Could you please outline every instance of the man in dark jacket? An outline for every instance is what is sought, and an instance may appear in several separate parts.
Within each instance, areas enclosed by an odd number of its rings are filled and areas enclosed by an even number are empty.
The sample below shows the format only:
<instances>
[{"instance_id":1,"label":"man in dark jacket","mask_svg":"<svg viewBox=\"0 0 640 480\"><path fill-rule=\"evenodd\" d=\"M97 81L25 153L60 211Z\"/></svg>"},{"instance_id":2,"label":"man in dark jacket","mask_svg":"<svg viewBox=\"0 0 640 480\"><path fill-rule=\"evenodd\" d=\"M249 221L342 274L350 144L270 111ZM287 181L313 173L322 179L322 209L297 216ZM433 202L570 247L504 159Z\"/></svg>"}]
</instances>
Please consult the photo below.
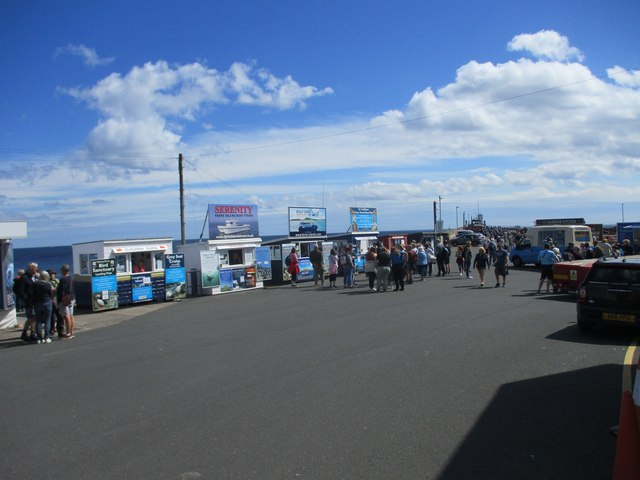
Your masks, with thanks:
<instances>
[{"instance_id":1,"label":"man in dark jacket","mask_svg":"<svg viewBox=\"0 0 640 480\"><path fill-rule=\"evenodd\" d=\"M22 278L20 294L24 302L25 307L26 321L23 328L21 338L24 342L37 340L35 333L35 325L36 319L32 296L32 290L33 284L38 274L38 264L32 261L28 266L25 274L20 278ZM29 335L29 330L31 331Z\"/></svg>"}]
</instances>

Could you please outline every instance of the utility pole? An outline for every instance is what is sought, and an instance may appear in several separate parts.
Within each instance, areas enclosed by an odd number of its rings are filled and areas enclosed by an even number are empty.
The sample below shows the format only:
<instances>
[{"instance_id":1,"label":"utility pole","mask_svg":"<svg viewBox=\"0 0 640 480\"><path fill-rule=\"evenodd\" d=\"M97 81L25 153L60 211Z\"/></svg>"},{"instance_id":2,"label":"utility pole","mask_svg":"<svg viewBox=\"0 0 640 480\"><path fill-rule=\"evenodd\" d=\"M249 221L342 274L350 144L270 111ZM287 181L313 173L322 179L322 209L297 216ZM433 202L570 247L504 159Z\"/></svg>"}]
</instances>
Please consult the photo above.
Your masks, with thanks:
<instances>
[{"instance_id":1,"label":"utility pole","mask_svg":"<svg viewBox=\"0 0 640 480\"><path fill-rule=\"evenodd\" d=\"M184 191L183 168L183 156L180 152L178 159L179 177L180 199L180 212L181 234L181 245L185 245L186 241L186 230L184 212Z\"/></svg>"},{"instance_id":2,"label":"utility pole","mask_svg":"<svg viewBox=\"0 0 640 480\"><path fill-rule=\"evenodd\" d=\"M439 220L438 229L441 234L442 227L442 215L441 202L442 198L439 194L438 198L439 203L438 207L439 213Z\"/></svg>"},{"instance_id":3,"label":"utility pole","mask_svg":"<svg viewBox=\"0 0 640 480\"><path fill-rule=\"evenodd\" d=\"M456 229L460 228L459 227L458 220L458 212L459 206L456 206Z\"/></svg>"}]
</instances>

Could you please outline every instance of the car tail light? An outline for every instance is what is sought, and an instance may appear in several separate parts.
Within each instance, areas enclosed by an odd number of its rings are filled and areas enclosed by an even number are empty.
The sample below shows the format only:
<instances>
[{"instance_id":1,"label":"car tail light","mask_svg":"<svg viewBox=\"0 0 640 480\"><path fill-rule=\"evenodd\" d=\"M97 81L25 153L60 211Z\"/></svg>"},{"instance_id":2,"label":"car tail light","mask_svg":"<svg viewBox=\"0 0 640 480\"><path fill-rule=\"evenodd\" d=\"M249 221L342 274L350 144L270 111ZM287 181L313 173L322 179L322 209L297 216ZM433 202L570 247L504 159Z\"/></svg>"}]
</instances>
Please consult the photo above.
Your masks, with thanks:
<instances>
[{"instance_id":1,"label":"car tail light","mask_svg":"<svg viewBox=\"0 0 640 480\"><path fill-rule=\"evenodd\" d=\"M577 301L580 303L585 303L586 301L587 295L587 291L586 287L582 286L579 290L579 293Z\"/></svg>"}]
</instances>

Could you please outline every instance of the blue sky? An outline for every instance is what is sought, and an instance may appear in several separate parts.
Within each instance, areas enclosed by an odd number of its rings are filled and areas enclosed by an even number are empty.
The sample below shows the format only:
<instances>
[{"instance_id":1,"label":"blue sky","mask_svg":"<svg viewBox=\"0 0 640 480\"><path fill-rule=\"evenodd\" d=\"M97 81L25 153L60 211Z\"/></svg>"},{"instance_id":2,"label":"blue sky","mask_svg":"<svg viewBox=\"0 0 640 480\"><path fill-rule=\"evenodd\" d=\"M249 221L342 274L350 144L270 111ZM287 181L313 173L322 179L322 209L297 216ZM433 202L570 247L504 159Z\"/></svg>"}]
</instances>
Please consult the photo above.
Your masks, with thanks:
<instances>
[{"instance_id":1,"label":"blue sky","mask_svg":"<svg viewBox=\"0 0 640 480\"><path fill-rule=\"evenodd\" d=\"M187 237L199 237L208 203L254 203L260 206L260 232L266 236L286 233L288 206L326 206L328 230L335 233L349 228L349 206L377 207L381 230L433 228L432 202L442 196L442 218L446 228L462 224L462 216L481 212L492 225L530 225L536 217L584 217L590 223L613 223L624 220L640 220L640 12L637 1L442 2L426 1L310 1L124 2L0 0L0 215L0 220L27 220L29 239L15 241L18 247L68 244L93 240L180 235L177 162L178 152L185 156Z\"/></svg>"}]
</instances>

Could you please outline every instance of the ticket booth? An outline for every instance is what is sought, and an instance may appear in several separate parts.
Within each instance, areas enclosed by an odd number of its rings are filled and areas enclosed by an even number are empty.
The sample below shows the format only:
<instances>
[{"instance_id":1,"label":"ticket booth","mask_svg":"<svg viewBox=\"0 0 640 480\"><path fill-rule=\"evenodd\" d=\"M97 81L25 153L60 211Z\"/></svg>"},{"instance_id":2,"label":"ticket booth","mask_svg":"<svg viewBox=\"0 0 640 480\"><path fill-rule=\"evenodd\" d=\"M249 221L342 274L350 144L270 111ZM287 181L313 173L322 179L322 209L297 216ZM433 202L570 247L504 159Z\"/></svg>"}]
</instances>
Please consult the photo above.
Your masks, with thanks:
<instances>
[{"instance_id":1,"label":"ticket booth","mask_svg":"<svg viewBox=\"0 0 640 480\"><path fill-rule=\"evenodd\" d=\"M2 276L0 279L0 329L14 327L17 323L15 299L13 293L13 282L15 274L13 256L13 248L12 239L27 238L27 223L23 221L4 221L0 223L0 269Z\"/></svg>"},{"instance_id":2,"label":"ticket booth","mask_svg":"<svg viewBox=\"0 0 640 480\"><path fill-rule=\"evenodd\" d=\"M93 308L92 275L92 261L106 259L113 259L115 263L115 271L117 286L117 306L164 300L166 296L165 279L165 255L173 253L173 239L170 237L158 238L122 240L105 240L73 244L72 248L76 302L79 307L86 308Z\"/></svg>"}]
</instances>

